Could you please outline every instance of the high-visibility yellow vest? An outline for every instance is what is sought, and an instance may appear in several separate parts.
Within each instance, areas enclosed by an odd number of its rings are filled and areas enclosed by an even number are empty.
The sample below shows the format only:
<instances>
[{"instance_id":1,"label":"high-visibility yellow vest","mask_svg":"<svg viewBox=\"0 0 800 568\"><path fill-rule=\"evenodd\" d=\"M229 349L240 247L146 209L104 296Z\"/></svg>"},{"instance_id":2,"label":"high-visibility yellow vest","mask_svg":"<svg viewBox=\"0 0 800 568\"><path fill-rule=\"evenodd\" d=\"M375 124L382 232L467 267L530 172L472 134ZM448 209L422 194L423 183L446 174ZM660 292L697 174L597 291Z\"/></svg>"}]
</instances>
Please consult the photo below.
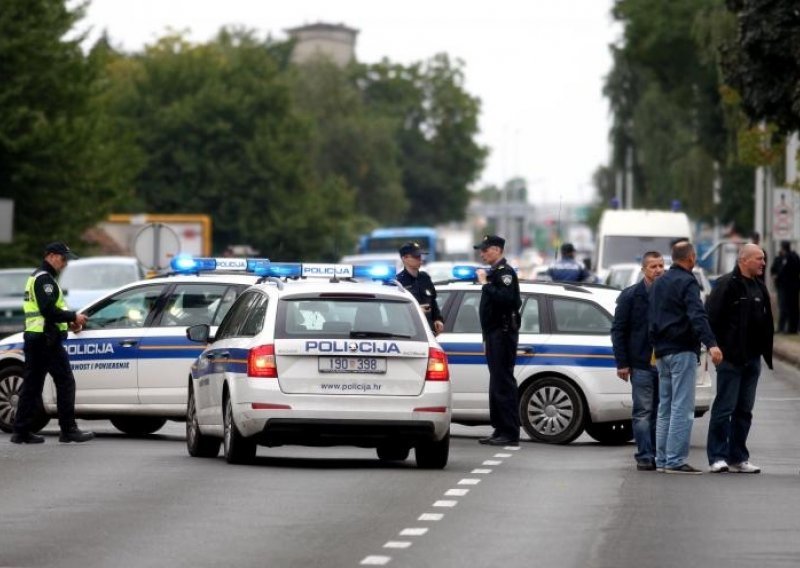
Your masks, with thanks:
<instances>
[{"instance_id":1,"label":"high-visibility yellow vest","mask_svg":"<svg viewBox=\"0 0 800 568\"><path fill-rule=\"evenodd\" d=\"M25 316L25 332L44 333L45 318L41 314L36 296L34 292L34 285L37 278L48 273L44 271L38 271L29 277L26 283L23 304L23 309ZM62 310L66 310L67 306L61 289L57 286L59 294L56 303L56 307ZM58 329L62 332L67 332L69 323L65 322L56 324Z\"/></svg>"}]
</instances>

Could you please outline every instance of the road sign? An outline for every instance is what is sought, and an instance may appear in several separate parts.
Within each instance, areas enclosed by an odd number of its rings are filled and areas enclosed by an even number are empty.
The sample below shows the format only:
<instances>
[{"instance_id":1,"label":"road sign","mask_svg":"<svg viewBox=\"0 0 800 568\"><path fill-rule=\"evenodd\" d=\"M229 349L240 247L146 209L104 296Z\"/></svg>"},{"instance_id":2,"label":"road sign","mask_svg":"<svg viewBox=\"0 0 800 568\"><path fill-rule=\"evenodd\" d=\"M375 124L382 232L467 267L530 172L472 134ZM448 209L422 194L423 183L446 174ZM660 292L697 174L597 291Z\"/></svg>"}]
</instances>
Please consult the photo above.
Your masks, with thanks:
<instances>
[{"instance_id":1,"label":"road sign","mask_svg":"<svg viewBox=\"0 0 800 568\"><path fill-rule=\"evenodd\" d=\"M143 227L136 235L133 242L133 251L135 256L144 267L149 270L161 271L169 267L170 260L181 251L181 244L179 236L171 227L161 223L153 223Z\"/></svg>"},{"instance_id":2,"label":"road sign","mask_svg":"<svg viewBox=\"0 0 800 568\"><path fill-rule=\"evenodd\" d=\"M773 193L772 232L773 239L777 241L784 240L797 240L800 227L797 217L800 212L800 200L797 192L787 188L774 188Z\"/></svg>"}]
</instances>

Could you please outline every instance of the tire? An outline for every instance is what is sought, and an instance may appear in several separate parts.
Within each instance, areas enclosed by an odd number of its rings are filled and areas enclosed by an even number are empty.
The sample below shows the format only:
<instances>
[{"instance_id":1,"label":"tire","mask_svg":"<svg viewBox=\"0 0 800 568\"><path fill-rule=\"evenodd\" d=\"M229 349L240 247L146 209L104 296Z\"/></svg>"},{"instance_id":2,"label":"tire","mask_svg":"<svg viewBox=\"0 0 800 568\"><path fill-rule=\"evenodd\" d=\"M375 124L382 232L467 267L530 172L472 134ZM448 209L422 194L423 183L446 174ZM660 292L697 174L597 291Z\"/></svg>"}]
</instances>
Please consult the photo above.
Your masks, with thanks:
<instances>
[{"instance_id":1,"label":"tire","mask_svg":"<svg viewBox=\"0 0 800 568\"><path fill-rule=\"evenodd\" d=\"M186 427L186 434L187 448L189 455L193 457L214 458L218 456L222 440L202 434L199 428L196 411L196 404L193 390L190 385L187 408Z\"/></svg>"},{"instance_id":2,"label":"tire","mask_svg":"<svg viewBox=\"0 0 800 568\"><path fill-rule=\"evenodd\" d=\"M385 445L377 447L377 452L378 458L382 461L404 461L408 458L410 451L410 447L394 445Z\"/></svg>"},{"instance_id":3,"label":"tire","mask_svg":"<svg viewBox=\"0 0 800 568\"><path fill-rule=\"evenodd\" d=\"M139 437L151 434L163 427L167 420L165 418L144 416L145 417L119 416L110 419L111 422L117 429L130 436Z\"/></svg>"},{"instance_id":4,"label":"tire","mask_svg":"<svg viewBox=\"0 0 800 568\"><path fill-rule=\"evenodd\" d=\"M242 436L238 430L232 415L232 404L230 396L226 396L224 410L224 433L223 448L226 461L232 464L245 464L250 463L254 460L256 452L256 445L255 440Z\"/></svg>"},{"instance_id":5,"label":"tire","mask_svg":"<svg viewBox=\"0 0 800 568\"><path fill-rule=\"evenodd\" d=\"M12 433L16 414L19 396L24 380L24 367L20 365L12 365L0 371L0 431ZM40 398L37 410L31 424L31 432L38 432L49 423L50 419L45 412L44 407Z\"/></svg>"},{"instance_id":6,"label":"tire","mask_svg":"<svg viewBox=\"0 0 800 568\"><path fill-rule=\"evenodd\" d=\"M525 389L520 400L520 415L522 426L533 441L554 444L568 444L583 433L586 411L582 396L576 387L568 381L559 377L548 377L531 382Z\"/></svg>"},{"instance_id":7,"label":"tire","mask_svg":"<svg viewBox=\"0 0 800 568\"><path fill-rule=\"evenodd\" d=\"M447 465L449 454L450 436L448 432L442 440L425 442L420 444L415 447L415 455L417 467L424 469L442 469Z\"/></svg>"},{"instance_id":8,"label":"tire","mask_svg":"<svg viewBox=\"0 0 800 568\"><path fill-rule=\"evenodd\" d=\"M633 439L632 423L631 419L622 421L599 423L588 423L585 428L587 434L602 444L607 445L620 445L625 444Z\"/></svg>"}]
</instances>

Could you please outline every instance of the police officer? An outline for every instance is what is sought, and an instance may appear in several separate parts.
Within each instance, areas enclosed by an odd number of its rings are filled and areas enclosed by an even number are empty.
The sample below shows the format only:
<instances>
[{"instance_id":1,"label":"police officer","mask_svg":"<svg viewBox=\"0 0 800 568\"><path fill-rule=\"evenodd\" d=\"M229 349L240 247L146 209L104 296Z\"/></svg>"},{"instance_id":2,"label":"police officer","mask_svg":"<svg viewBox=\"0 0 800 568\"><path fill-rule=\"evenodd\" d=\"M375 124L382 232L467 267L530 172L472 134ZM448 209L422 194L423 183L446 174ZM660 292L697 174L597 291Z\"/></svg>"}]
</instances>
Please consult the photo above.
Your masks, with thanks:
<instances>
[{"instance_id":1,"label":"police officer","mask_svg":"<svg viewBox=\"0 0 800 568\"><path fill-rule=\"evenodd\" d=\"M520 418L519 413L518 388L514 375L514 370L519 334L521 300L518 281L515 271L508 265L503 255L505 240L497 235L487 235L474 249L479 249L482 260L491 266L490 270L478 269L476 273L478 281L483 286L480 307L480 319L487 361L490 375L489 392L490 418L494 431L490 437L480 439L480 443L492 445L517 445L519 441Z\"/></svg>"},{"instance_id":2,"label":"police officer","mask_svg":"<svg viewBox=\"0 0 800 568\"><path fill-rule=\"evenodd\" d=\"M84 442L94 438L94 433L81 431L76 425L74 408L75 398L75 382L63 341L67 336L68 328L79 332L88 320L86 315L67 310L65 300L56 278L71 259L77 258L63 242L54 242L46 246L43 264L27 279L24 295L23 307L25 315L24 350L25 362L25 376L19 399L11 442L19 444L44 443L44 438L31 432L31 425L40 403L45 377L49 373L53 378L57 392L57 406L60 430L59 442Z\"/></svg>"},{"instance_id":3,"label":"police officer","mask_svg":"<svg viewBox=\"0 0 800 568\"><path fill-rule=\"evenodd\" d=\"M430 326L436 335L444 329L444 324L438 304L436 291L429 275L420 269L423 254L427 254L417 242L407 242L399 248L399 254L405 268L397 274L396 278L416 299L423 310Z\"/></svg>"},{"instance_id":4,"label":"police officer","mask_svg":"<svg viewBox=\"0 0 800 568\"><path fill-rule=\"evenodd\" d=\"M575 258L575 248L573 244L568 242L561 245L561 259L548 269L548 274L553 281L564 282L585 282L591 280L592 276L590 272L580 263Z\"/></svg>"}]
</instances>

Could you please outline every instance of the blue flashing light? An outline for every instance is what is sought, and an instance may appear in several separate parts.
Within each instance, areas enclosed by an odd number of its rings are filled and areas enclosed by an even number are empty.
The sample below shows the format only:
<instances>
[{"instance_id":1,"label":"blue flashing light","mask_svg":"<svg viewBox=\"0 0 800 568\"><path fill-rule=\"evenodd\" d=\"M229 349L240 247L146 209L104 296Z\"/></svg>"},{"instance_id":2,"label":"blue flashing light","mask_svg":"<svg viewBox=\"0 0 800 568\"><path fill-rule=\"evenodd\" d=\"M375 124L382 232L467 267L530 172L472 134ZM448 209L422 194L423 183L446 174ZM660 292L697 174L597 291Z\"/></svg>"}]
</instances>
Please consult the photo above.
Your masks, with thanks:
<instances>
[{"instance_id":1,"label":"blue flashing light","mask_svg":"<svg viewBox=\"0 0 800 568\"><path fill-rule=\"evenodd\" d=\"M353 277L370 278L374 280L392 280L396 276L394 267L387 264L374 264L370 265L357 265L353 267Z\"/></svg>"},{"instance_id":2,"label":"blue flashing light","mask_svg":"<svg viewBox=\"0 0 800 568\"><path fill-rule=\"evenodd\" d=\"M253 273L259 276L265 276L269 275L269 269L271 265L270 260L263 258L250 258L246 260L246 271Z\"/></svg>"},{"instance_id":3,"label":"blue flashing light","mask_svg":"<svg viewBox=\"0 0 800 568\"><path fill-rule=\"evenodd\" d=\"M270 276L282 278L299 278L302 274L302 265L299 263L270 263L266 274Z\"/></svg>"},{"instance_id":4,"label":"blue flashing light","mask_svg":"<svg viewBox=\"0 0 800 568\"><path fill-rule=\"evenodd\" d=\"M472 280L476 279L476 272L479 267L467 265L455 265L452 270L452 275L454 279L463 280Z\"/></svg>"},{"instance_id":5,"label":"blue flashing light","mask_svg":"<svg viewBox=\"0 0 800 568\"><path fill-rule=\"evenodd\" d=\"M216 269L216 260L213 258L198 258L185 255L177 255L170 262L170 266L174 272L183 273L193 273L201 271L210 271Z\"/></svg>"}]
</instances>

